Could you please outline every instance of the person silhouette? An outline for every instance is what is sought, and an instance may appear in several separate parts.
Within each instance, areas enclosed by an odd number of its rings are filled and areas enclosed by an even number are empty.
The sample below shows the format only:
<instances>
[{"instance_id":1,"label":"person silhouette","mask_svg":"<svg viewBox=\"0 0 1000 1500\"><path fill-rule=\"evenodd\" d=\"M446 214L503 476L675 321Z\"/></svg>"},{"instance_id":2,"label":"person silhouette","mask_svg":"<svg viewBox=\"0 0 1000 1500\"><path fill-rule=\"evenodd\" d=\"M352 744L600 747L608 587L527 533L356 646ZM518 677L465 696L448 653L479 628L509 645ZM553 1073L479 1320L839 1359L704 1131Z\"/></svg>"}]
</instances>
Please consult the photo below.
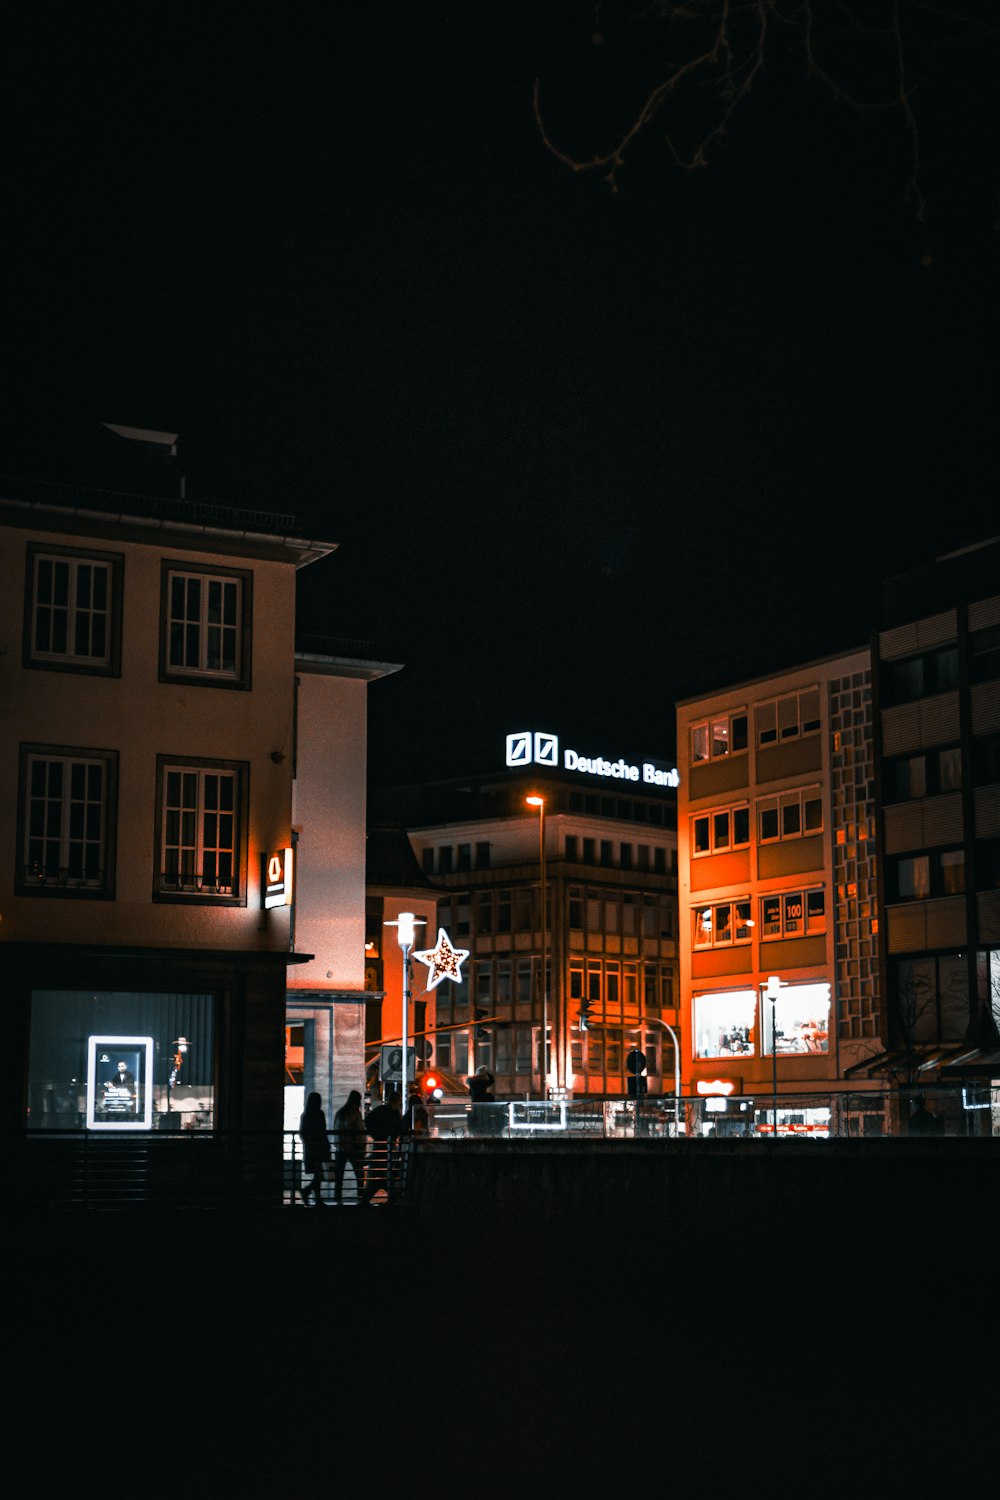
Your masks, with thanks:
<instances>
[{"instance_id":1,"label":"person silhouette","mask_svg":"<svg viewBox=\"0 0 1000 1500\"><path fill-rule=\"evenodd\" d=\"M321 1095L317 1092L311 1092L308 1096L304 1110L300 1118L299 1133L302 1142L303 1156L303 1174L311 1174L311 1179L301 1190L302 1200L308 1204L310 1194L315 1194L315 1206L325 1206L321 1191L323 1164L329 1160L331 1155L325 1115L321 1105Z\"/></svg>"}]
</instances>

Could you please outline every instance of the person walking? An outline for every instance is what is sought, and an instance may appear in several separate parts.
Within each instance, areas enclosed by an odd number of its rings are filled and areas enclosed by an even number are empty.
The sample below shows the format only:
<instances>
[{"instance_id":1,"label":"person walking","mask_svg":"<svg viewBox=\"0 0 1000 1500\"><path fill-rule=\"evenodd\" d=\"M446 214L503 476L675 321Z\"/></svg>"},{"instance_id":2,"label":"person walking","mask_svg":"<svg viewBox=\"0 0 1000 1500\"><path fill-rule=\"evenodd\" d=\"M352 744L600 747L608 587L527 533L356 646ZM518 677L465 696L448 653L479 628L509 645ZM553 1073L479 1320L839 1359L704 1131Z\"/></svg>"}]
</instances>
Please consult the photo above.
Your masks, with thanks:
<instances>
[{"instance_id":1,"label":"person walking","mask_svg":"<svg viewBox=\"0 0 1000 1500\"><path fill-rule=\"evenodd\" d=\"M393 1158L395 1144L403 1132L400 1095L397 1090L390 1097L388 1101L377 1105L369 1111L364 1120L365 1129L372 1142L372 1150L366 1183L359 1202L366 1206L380 1189L384 1189L390 1201L394 1197Z\"/></svg>"},{"instance_id":2,"label":"person walking","mask_svg":"<svg viewBox=\"0 0 1000 1500\"><path fill-rule=\"evenodd\" d=\"M350 1163L355 1180L356 1197L360 1200L364 1187L367 1135L364 1118L361 1109L361 1095L359 1091L351 1090L344 1104L335 1112L333 1119L334 1149L334 1203L342 1203L343 1184L345 1168Z\"/></svg>"},{"instance_id":3,"label":"person walking","mask_svg":"<svg viewBox=\"0 0 1000 1500\"><path fill-rule=\"evenodd\" d=\"M303 1158L303 1175L311 1174L311 1180L300 1190L303 1202L308 1203L310 1194L314 1194L315 1206L325 1206L321 1191L324 1164L331 1156L326 1119L321 1103L321 1095L317 1092L311 1092L307 1098L305 1108L300 1118L299 1135L302 1142Z\"/></svg>"}]
</instances>

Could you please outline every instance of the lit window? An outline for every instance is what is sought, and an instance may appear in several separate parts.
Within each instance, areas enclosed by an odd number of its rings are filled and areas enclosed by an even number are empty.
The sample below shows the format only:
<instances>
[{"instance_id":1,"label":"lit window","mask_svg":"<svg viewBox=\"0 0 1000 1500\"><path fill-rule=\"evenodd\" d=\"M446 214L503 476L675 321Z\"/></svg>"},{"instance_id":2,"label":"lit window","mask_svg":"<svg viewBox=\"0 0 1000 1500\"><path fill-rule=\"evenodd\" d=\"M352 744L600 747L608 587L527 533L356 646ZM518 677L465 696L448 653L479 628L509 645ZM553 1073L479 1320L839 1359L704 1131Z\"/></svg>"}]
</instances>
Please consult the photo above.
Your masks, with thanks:
<instances>
[{"instance_id":1,"label":"lit window","mask_svg":"<svg viewBox=\"0 0 1000 1500\"><path fill-rule=\"evenodd\" d=\"M755 1055L756 995L753 990L696 995L693 999L693 1010L695 1037L695 1057L700 1058L733 1057L749 1058Z\"/></svg>"},{"instance_id":2,"label":"lit window","mask_svg":"<svg viewBox=\"0 0 1000 1500\"><path fill-rule=\"evenodd\" d=\"M693 947L698 948L710 948L750 942L752 936L751 905L748 899L720 902L695 908L692 913Z\"/></svg>"},{"instance_id":3,"label":"lit window","mask_svg":"<svg viewBox=\"0 0 1000 1500\"><path fill-rule=\"evenodd\" d=\"M745 752L747 748L747 716L744 711L715 716L691 727L691 757L693 762L697 762L727 757L732 754Z\"/></svg>"},{"instance_id":4,"label":"lit window","mask_svg":"<svg viewBox=\"0 0 1000 1500\"><path fill-rule=\"evenodd\" d=\"M245 905L245 883L243 879L246 767L240 764L205 762L187 765L171 758L160 757L160 791L157 899L196 899Z\"/></svg>"},{"instance_id":5,"label":"lit window","mask_svg":"<svg viewBox=\"0 0 1000 1500\"><path fill-rule=\"evenodd\" d=\"M761 898L761 936L764 940L818 934L826 931L825 890L819 888L814 890L776 893Z\"/></svg>"}]
</instances>

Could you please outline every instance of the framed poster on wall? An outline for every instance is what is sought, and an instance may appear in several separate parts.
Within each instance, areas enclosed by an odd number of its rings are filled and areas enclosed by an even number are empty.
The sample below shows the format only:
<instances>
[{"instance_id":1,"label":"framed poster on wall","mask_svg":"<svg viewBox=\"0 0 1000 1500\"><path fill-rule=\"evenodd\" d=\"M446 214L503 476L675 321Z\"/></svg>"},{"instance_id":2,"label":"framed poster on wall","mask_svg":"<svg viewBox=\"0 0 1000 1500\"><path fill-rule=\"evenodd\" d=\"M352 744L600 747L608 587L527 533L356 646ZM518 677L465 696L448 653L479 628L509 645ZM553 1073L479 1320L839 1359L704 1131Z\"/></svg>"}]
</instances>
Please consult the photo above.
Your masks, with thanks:
<instances>
[{"instance_id":1,"label":"framed poster on wall","mask_svg":"<svg viewBox=\"0 0 1000 1500\"><path fill-rule=\"evenodd\" d=\"M153 1037L93 1035L88 1038L87 1128L93 1130L150 1130L152 1126Z\"/></svg>"}]
</instances>

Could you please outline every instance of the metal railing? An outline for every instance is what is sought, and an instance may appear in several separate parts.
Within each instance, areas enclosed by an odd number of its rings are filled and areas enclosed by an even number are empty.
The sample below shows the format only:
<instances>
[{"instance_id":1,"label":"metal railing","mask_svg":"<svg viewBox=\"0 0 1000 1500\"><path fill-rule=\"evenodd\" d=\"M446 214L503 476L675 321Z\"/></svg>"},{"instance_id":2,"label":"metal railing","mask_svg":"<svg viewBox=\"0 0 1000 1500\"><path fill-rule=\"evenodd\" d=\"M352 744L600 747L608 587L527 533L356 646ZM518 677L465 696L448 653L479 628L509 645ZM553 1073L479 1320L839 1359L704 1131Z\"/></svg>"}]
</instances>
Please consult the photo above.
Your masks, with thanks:
<instances>
[{"instance_id":1,"label":"metal railing","mask_svg":"<svg viewBox=\"0 0 1000 1500\"><path fill-rule=\"evenodd\" d=\"M882 1091L837 1091L791 1095L724 1096L595 1100L583 1098L560 1101L523 1100L474 1105L447 1101L429 1107L428 1136L433 1139L490 1137L512 1141L558 1135L608 1139L646 1138L699 1140L715 1137L749 1140L795 1137L815 1140L937 1136L959 1138L1000 1136L1000 1088L986 1082L957 1087L914 1086Z\"/></svg>"},{"instance_id":2,"label":"metal railing","mask_svg":"<svg viewBox=\"0 0 1000 1500\"><path fill-rule=\"evenodd\" d=\"M526 1100L479 1105L445 1101L429 1108L427 1129L393 1145L370 1141L357 1172L349 1161L344 1165L339 1194L335 1156L323 1167L317 1195L306 1196L301 1143L296 1131L193 1131L122 1134L40 1128L0 1134L0 1166L6 1202L26 1207L103 1209L144 1208L222 1209L312 1205L384 1207L405 1204L410 1193L412 1167L423 1143L491 1141L515 1151L519 1143L567 1140L685 1142L683 1149L697 1150L699 1141L723 1138L738 1144L775 1140L794 1139L823 1141L887 1139L1000 1139L1000 1088L988 1082L972 1086L778 1096L776 1114L773 1097L683 1098L542 1101Z\"/></svg>"}]
</instances>

